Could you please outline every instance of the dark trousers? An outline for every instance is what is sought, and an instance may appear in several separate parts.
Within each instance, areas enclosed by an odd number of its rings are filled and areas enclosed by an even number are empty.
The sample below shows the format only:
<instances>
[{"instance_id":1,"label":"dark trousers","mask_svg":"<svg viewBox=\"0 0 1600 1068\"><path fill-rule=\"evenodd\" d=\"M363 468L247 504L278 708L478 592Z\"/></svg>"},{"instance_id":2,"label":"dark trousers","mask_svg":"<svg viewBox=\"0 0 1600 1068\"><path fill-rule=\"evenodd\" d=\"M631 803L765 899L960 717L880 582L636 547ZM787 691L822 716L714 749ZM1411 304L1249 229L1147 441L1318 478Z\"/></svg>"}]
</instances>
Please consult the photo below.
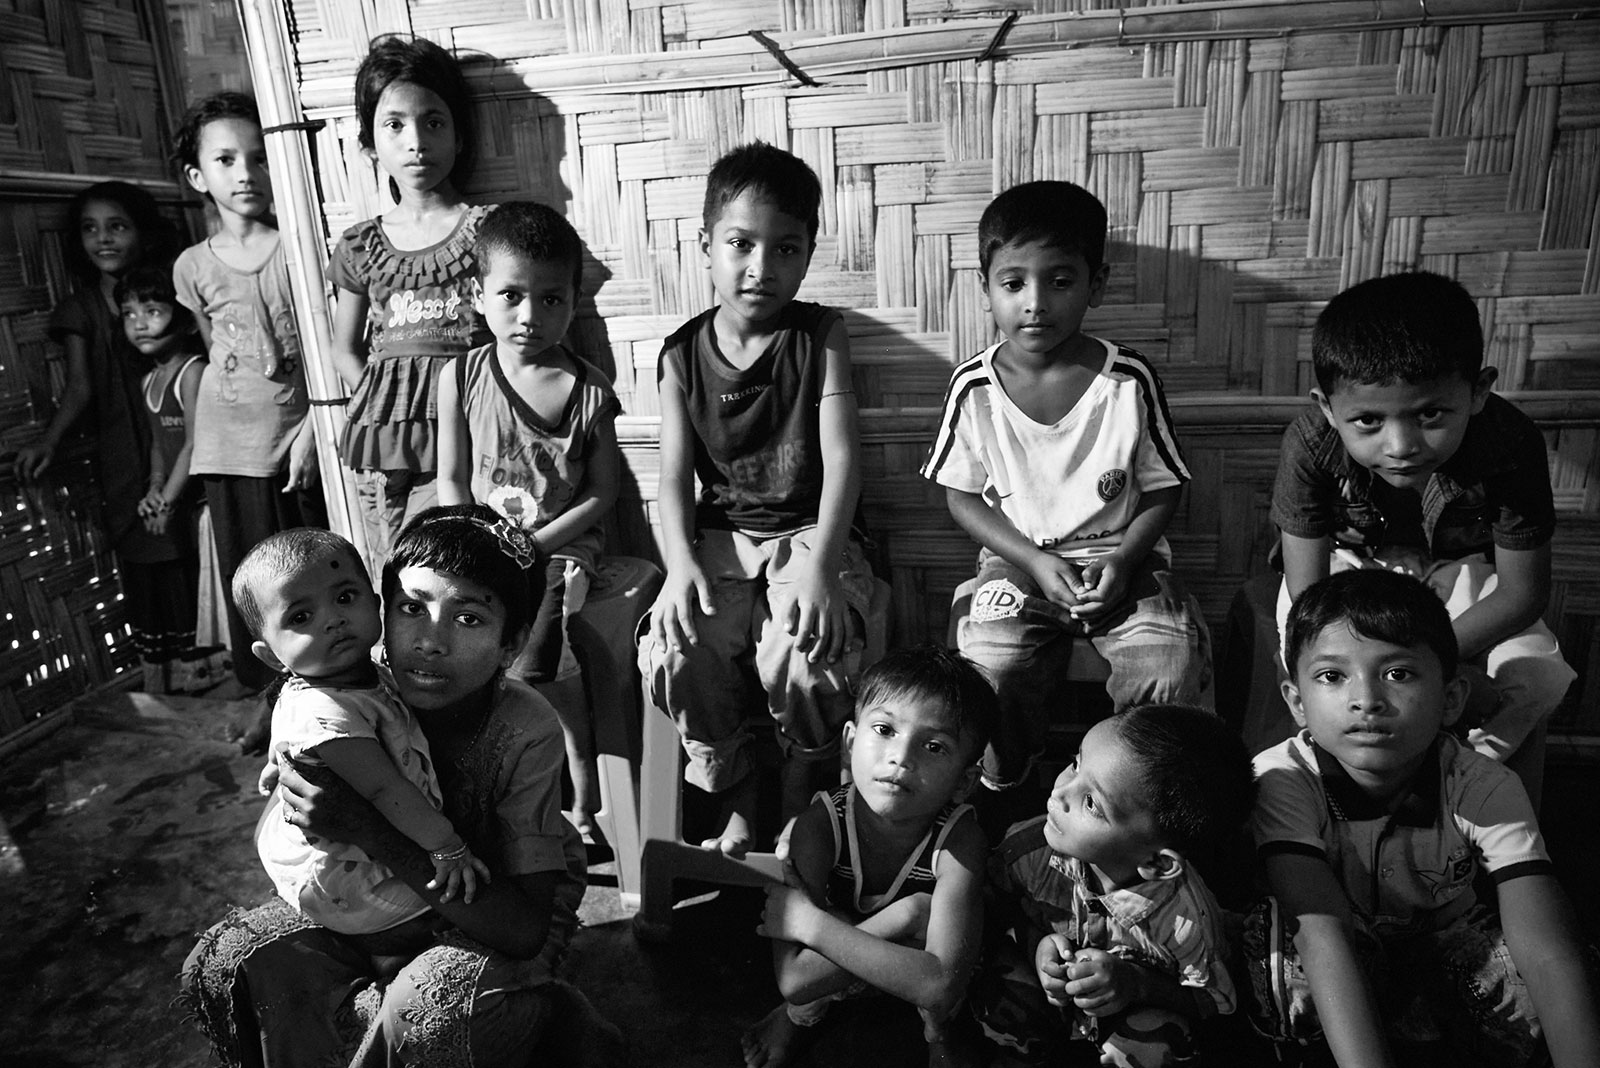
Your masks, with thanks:
<instances>
[{"instance_id":1,"label":"dark trousers","mask_svg":"<svg viewBox=\"0 0 1600 1068\"><path fill-rule=\"evenodd\" d=\"M327 528L327 515L320 488L284 492L288 473L281 472L269 478L243 476L203 475L203 480L223 582L228 591L227 612L235 678L244 686L258 692L271 681L275 673L250 652L253 638L235 607L231 593L233 576L248 551L263 539L279 531L302 526Z\"/></svg>"}]
</instances>

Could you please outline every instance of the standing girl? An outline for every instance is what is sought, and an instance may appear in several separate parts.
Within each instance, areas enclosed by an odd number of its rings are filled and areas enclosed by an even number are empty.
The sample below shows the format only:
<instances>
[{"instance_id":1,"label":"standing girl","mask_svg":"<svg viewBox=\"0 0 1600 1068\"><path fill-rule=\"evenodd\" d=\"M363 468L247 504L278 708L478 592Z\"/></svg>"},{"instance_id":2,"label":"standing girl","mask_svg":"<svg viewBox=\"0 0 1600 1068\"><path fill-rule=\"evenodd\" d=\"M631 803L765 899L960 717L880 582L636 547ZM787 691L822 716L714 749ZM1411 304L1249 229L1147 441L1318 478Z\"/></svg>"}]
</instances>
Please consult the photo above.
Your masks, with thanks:
<instances>
[{"instance_id":1,"label":"standing girl","mask_svg":"<svg viewBox=\"0 0 1600 1068\"><path fill-rule=\"evenodd\" d=\"M79 287L55 307L49 321L49 336L64 346L66 359L65 390L41 440L18 450L14 464L15 476L24 481L40 478L50 468L64 435L89 411L95 438L95 467L100 485L103 525L118 562L138 645L146 646L137 581L145 566L168 558L167 547L144 528L138 509L147 487L150 433L141 413L139 377L150 361L125 341L115 290L119 280L144 259L162 261L171 254L176 229L163 217L149 192L127 183L112 181L91 185L74 196L68 207L72 233L62 249Z\"/></svg>"},{"instance_id":2,"label":"standing girl","mask_svg":"<svg viewBox=\"0 0 1600 1068\"><path fill-rule=\"evenodd\" d=\"M431 41L390 35L374 41L355 78L360 144L386 172L397 205L388 213L348 228L334 248L327 274L339 291L333 329L333 361L352 392L340 451L343 462L355 472L370 561L383 561L405 521L436 502L437 381L446 362L484 340L473 300L476 267L473 252L478 226L489 207L465 205L458 190L470 168L473 154L473 121L466 82L454 57Z\"/></svg>"},{"instance_id":3,"label":"standing girl","mask_svg":"<svg viewBox=\"0 0 1600 1068\"><path fill-rule=\"evenodd\" d=\"M200 566L196 532L199 485L189 478L194 408L205 366L191 313L177 301L169 267L164 264L145 264L128 271L115 287L127 343L156 366L141 379L141 409L150 437L148 490L137 508L147 535L165 542L164 556L123 576L136 636L141 632L146 693L185 689L184 680L174 677L177 658L194 650Z\"/></svg>"},{"instance_id":4,"label":"standing girl","mask_svg":"<svg viewBox=\"0 0 1600 1068\"><path fill-rule=\"evenodd\" d=\"M317 484L317 469L301 353L284 251L271 212L271 189L262 130L254 100L242 94L223 91L192 106L176 136L174 161L190 185L205 196L217 214L214 234L180 254L173 271L178 300L193 311L210 358L195 405L195 434L189 470L203 479L224 587L231 587L234 572L248 550L269 535L294 526L326 526L326 513ZM248 654L253 638L231 602L228 615L235 676L248 691L259 691L272 680L272 670Z\"/></svg>"}]
</instances>

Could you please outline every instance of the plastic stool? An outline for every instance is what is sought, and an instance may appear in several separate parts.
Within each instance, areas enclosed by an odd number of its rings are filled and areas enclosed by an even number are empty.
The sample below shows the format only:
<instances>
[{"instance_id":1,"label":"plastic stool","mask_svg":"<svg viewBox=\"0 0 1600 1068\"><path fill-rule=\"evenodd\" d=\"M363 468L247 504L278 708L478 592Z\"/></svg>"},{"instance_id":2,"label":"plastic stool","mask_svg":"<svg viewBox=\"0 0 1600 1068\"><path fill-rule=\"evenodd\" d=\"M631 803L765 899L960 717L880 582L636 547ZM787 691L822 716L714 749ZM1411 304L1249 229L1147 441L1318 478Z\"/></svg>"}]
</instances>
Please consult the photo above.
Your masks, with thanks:
<instances>
[{"instance_id":1,"label":"plastic stool","mask_svg":"<svg viewBox=\"0 0 1600 1068\"><path fill-rule=\"evenodd\" d=\"M682 745L675 725L668 715L652 706L646 693L643 735L639 829L643 838L641 894L633 927L639 938L660 939L669 934L675 881L686 879L740 886L758 886L781 879L781 862L774 852L751 852L739 861L682 841ZM862 669L881 658L887 648L890 586L876 578L865 627Z\"/></svg>"},{"instance_id":2,"label":"plastic stool","mask_svg":"<svg viewBox=\"0 0 1600 1068\"><path fill-rule=\"evenodd\" d=\"M581 664L591 710L601 808L593 817L614 852L619 890L624 901L638 902L640 881L640 831L635 776L641 753L639 692L634 637L639 621L650 607L664 579L660 568L646 560L623 556L603 556L590 584L588 598L569 627L574 649Z\"/></svg>"}]
</instances>

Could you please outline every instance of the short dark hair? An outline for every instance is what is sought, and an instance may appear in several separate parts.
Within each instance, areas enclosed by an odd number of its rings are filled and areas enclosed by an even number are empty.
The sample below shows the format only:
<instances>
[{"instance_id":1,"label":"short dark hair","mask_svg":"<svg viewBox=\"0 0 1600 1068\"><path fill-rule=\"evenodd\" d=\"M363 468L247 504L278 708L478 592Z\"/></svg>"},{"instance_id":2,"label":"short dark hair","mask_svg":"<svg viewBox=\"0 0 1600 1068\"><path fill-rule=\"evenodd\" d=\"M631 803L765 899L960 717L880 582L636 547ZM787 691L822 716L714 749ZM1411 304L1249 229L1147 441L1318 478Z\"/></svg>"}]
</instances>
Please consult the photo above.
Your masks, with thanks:
<instances>
[{"instance_id":1,"label":"short dark hair","mask_svg":"<svg viewBox=\"0 0 1600 1068\"><path fill-rule=\"evenodd\" d=\"M485 505L467 504L426 508L404 527L383 567L381 585L386 606L399 589L399 572L407 567L419 567L451 574L475 582L501 597L505 606L505 625L501 637L501 646L535 618L544 594L547 556L540 551L526 570L509 552L504 541L493 531L497 526L511 522Z\"/></svg>"},{"instance_id":2,"label":"short dark hair","mask_svg":"<svg viewBox=\"0 0 1600 1068\"><path fill-rule=\"evenodd\" d=\"M1066 181L1035 181L1012 186L993 199L981 215L978 236L980 268L986 277L993 254L1003 246L1039 242L1066 252L1082 255L1092 273L1104 264L1108 221L1107 211L1099 199L1082 187Z\"/></svg>"},{"instance_id":3,"label":"short dark hair","mask_svg":"<svg viewBox=\"0 0 1600 1068\"><path fill-rule=\"evenodd\" d=\"M193 313L178 300L170 265L162 263L144 263L134 267L121 276L113 290L113 298L118 305L131 302L148 302L167 304L171 309L174 326L185 330L194 328Z\"/></svg>"},{"instance_id":4,"label":"short dark hair","mask_svg":"<svg viewBox=\"0 0 1600 1068\"><path fill-rule=\"evenodd\" d=\"M1318 636L1331 626L1346 624L1356 635L1408 648L1425 645L1437 655L1445 680L1453 678L1458 668L1459 648L1449 613L1440 598L1420 581L1408 575L1379 568L1362 568L1339 572L1317 582L1301 593L1291 606L1285 630L1287 665L1291 678L1295 677L1298 661Z\"/></svg>"},{"instance_id":5,"label":"short dark hair","mask_svg":"<svg viewBox=\"0 0 1600 1068\"><path fill-rule=\"evenodd\" d=\"M702 214L702 225L708 233L732 201L748 191L759 199L769 202L782 212L805 223L809 239L814 247L819 224L821 185L812 168L793 154L758 140L730 150L715 162L708 176Z\"/></svg>"},{"instance_id":6,"label":"short dark hair","mask_svg":"<svg viewBox=\"0 0 1600 1068\"><path fill-rule=\"evenodd\" d=\"M1250 754L1239 734L1213 712L1189 705L1152 703L1132 706L1113 716L1111 722L1138 769L1138 789L1150 810L1164 845L1186 855L1211 851L1242 826L1254 805L1256 789Z\"/></svg>"},{"instance_id":7,"label":"short dark hair","mask_svg":"<svg viewBox=\"0 0 1600 1068\"><path fill-rule=\"evenodd\" d=\"M1390 275L1358 283L1335 296L1318 316L1313 330L1313 367L1318 386L1329 396L1343 383L1367 384L1414 383L1453 374L1473 383L1482 367L1484 342L1477 306L1468 292L1455 280L1429 272L1418 271Z\"/></svg>"},{"instance_id":8,"label":"short dark hair","mask_svg":"<svg viewBox=\"0 0 1600 1068\"><path fill-rule=\"evenodd\" d=\"M324 529L300 527L277 532L258 543L247 553L234 574L231 590L236 609L253 638L260 638L264 624L262 604L267 589L276 582L316 562L338 555L345 555L354 564L354 573L366 580L366 571L354 546L342 536Z\"/></svg>"},{"instance_id":9,"label":"short dark hair","mask_svg":"<svg viewBox=\"0 0 1600 1068\"><path fill-rule=\"evenodd\" d=\"M356 73L355 86L355 103L358 119L358 143L364 150L373 151L375 113L382 94L393 82L407 82L429 90L438 95L450 111L459 143L456 158L449 177L457 188L467 179L475 161L476 134L470 92L458 58L430 39L388 33L373 39Z\"/></svg>"},{"instance_id":10,"label":"short dark hair","mask_svg":"<svg viewBox=\"0 0 1600 1068\"><path fill-rule=\"evenodd\" d=\"M970 659L939 644L928 642L887 653L862 674L856 701L856 714L868 707L900 696L939 702L955 718L958 740L967 744L974 764L984 751L997 725L1000 710L994 688Z\"/></svg>"},{"instance_id":11,"label":"short dark hair","mask_svg":"<svg viewBox=\"0 0 1600 1068\"><path fill-rule=\"evenodd\" d=\"M180 182L187 186L186 168L199 166L199 152L202 130L210 123L227 119L237 119L260 125L259 109L253 97L237 91L221 91L210 95L193 104L186 112L174 136L170 159Z\"/></svg>"},{"instance_id":12,"label":"short dark hair","mask_svg":"<svg viewBox=\"0 0 1600 1068\"><path fill-rule=\"evenodd\" d=\"M90 202L101 201L117 204L139 231L139 261L159 261L169 259L178 251L178 237L176 225L162 213L153 195L145 189L126 182L113 180L95 183L76 192L67 204L67 215L71 232L63 239L62 250L67 267L80 282L90 284L99 283L101 274L84 249L80 234L83 214Z\"/></svg>"},{"instance_id":13,"label":"short dark hair","mask_svg":"<svg viewBox=\"0 0 1600 1068\"><path fill-rule=\"evenodd\" d=\"M566 263L572 268L574 294L581 292L583 243L577 232L563 215L551 207L533 202L506 202L494 208L480 224L474 248L479 281L487 275L491 259L498 254L512 254L534 261Z\"/></svg>"}]
</instances>

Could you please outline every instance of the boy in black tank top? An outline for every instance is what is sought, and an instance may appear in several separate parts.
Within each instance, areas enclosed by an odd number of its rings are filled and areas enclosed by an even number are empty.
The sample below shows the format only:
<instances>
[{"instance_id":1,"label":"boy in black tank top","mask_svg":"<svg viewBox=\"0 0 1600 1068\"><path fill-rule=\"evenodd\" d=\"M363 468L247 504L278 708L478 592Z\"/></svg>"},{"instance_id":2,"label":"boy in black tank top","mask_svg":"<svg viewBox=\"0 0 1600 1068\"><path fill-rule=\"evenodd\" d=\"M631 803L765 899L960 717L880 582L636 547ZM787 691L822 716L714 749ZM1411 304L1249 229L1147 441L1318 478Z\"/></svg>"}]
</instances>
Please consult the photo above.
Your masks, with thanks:
<instances>
[{"instance_id":1,"label":"boy in black tank top","mask_svg":"<svg viewBox=\"0 0 1600 1068\"><path fill-rule=\"evenodd\" d=\"M710 172L699 244L720 303L668 337L660 360L661 460L659 503L667 575L639 645L639 664L655 704L676 720L688 757L686 781L724 797L724 826L703 845L739 857L754 846L754 794L747 719L753 707L764 706L774 721L785 757L785 814L800 810L814 785L837 780L839 735L850 713L873 577L851 532L859 498L859 450L846 330L837 311L794 299L807 272L817 232L820 185L810 167L790 154L759 142L734 149Z\"/></svg>"}]
</instances>

